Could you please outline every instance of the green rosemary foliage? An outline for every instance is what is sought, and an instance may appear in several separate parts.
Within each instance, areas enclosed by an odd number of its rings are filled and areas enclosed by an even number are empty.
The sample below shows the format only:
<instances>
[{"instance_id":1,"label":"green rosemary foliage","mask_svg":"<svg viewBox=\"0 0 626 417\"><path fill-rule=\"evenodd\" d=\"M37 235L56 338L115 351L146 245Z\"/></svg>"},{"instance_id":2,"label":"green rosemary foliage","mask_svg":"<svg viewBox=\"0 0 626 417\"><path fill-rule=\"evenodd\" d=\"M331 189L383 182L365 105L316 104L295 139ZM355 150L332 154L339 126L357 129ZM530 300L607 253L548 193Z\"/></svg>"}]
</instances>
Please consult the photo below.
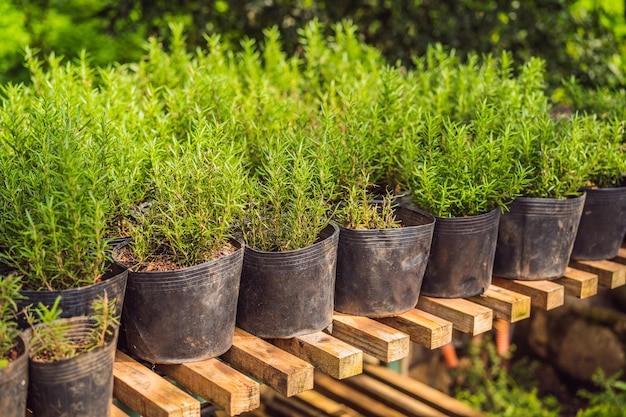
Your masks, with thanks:
<instances>
[{"instance_id":1,"label":"green rosemary foliage","mask_svg":"<svg viewBox=\"0 0 626 417\"><path fill-rule=\"evenodd\" d=\"M590 137L590 127L589 120L576 116L566 119L553 120L545 113L544 115L520 121L517 150L517 158L523 165L532 168L532 177L524 189L523 194L528 197L554 198L561 199L577 195L581 186L585 184L590 175L593 162L589 155L592 144Z\"/></svg>"},{"instance_id":2,"label":"green rosemary foliage","mask_svg":"<svg viewBox=\"0 0 626 417\"><path fill-rule=\"evenodd\" d=\"M73 357L78 354L77 347L66 334L70 328L69 322L61 319L62 310L58 307L61 298L59 295L51 307L46 306L40 302L35 308L27 310L26 317L29 324L32 329L32 336L30 346L30 355L34 358L41 358L53 362Z\"/></svg>"},{"instance_id":3,"label":"green rosemary foliage","mask_svg":"<svg viewBox=\"0 0 626 417\"><path fill-rule=\"evenodd\" d=\"M140 266L159 259L174 263L182 268L195 265L215 258L232 236L234 223L241 218L245 200L245 177L242 164L242 152L238 145L229 142L229 132L222 123L201 119L187 141L175 143L163 150L156 150L151 161L152 169L151 178L152 190L146 211L136 213L136 223L130 227L134 240L131 246Z\"/></svg>"},{"instance_id":4,"label":"green rosemary foliage","mask_svg":"<svg viewBox=\"0 0 626 417\"><path fill-rule=\"evenodd\" d=\"M103 297L96 298L93 302L91 308L92 312L89 318L94 322L88 339L84 345L83 350L88 351L105 345L114 336L115 330L120 324L120 318L115 316L116 306L116 299L109 300L106 290Z\"/></svg>"},{"instance_id":5,"label":"green rosemary foliage","mask_svg":"<svg viewBox=\"0 0 626 417\"><path fill-rule=\"evenodd\" d=\"M13 274L4 276L0 276L0 369L9 364L8 355L11 350L15 347L16 340L20 332L19 331L16 320L17 314L17 306L16 301L24 297L20 294L21 286L21 278Z\"/></svg>"},{"instance_id":6,"label":"green rosemary foliage","mask_svg":"<svg viewBox=\"0 0 626 417\"><path fill-rule=\"evenodd\" d=\"M7 100L0 112L0 137L2 141L0 145L0 216L3 220L3 226L0 230L0 260L22 275L25 289L59 289L72 288L95 283L99 280L107 263L105 234L107 205L107 133L106 125L84 118L77 103L58 96L50 99L30 98L27 109L18 104L14 109L10 104L15 102L14 98ZM8 92L19 94L19 88Z\"/></svg>"},{"instance_id":7,"label":"green rosemary foliage","mask_svg":"<svg viewBox=\"0 0 626 417\"><path fill-rule=\"evenodd\" d=\"M513 153L515 144L513 132L507 128L500 131L493 131L487 126L494 117L492 107L485 105L480 110L471 124L461 124L440 116L426 116L416 142L406 150L403 171L405 185L417 205L439 217L460 217L485 213L497 207L505 208L507 203L521 192L528 180L529 169L515 162Z\"/></svg>"},{"instance_id":8,"label":"green rosemary foliage","mask_svg":"<svg viewBox=\"0 0 626 417\"><path fill-rule=\"evenodd\" d=\"M90 331L82 339L72 338L68 333L71 327L71 322L61 318L62 311L59 306L61 296L57 297L53 305L49 308L41 303L34 307L30 306L26 313L27 320L32 330L32 336L29 353L32 358L40 361L53 362L68 359L103 346L110 341L114 334L115 327L119 325L119 317L115 316L116 304L115 300L109 300L106 292L103 297L95 299L91 305L90 322Z\"/></svg>"},{"instance_id":9,"label":"green rosemary foliage","mask_svg":"<svg viewBox=\"0 0 626 417\"><path fill-rule=\"evenodd\" d=\"M295 132L286 132L282 137L269 138L267 146L263 150L262 163L255 175L251 176L248 184L250 200L243 224L243 235L247 245L257 250L272 251L282 251L298 249L314 244L321 230L328 224L329 219L327 215L331 202L335 196L336 179L332 174L333 170L326 159L317 157L313 140L297 136Z\"/></svg>"},{"instance_id":10,"label":"green rosemary foliage","mask_svg":"<svg viewBox=\"0 0 626 417\"><path fill-rule=\"evenodd\" d=\"M621 186L626 176L626 160L625 121L618 119L599 120L596 116L586 116L585 123L589 125L589 131L586 139L590 142L589 155L591 170L589 177L590 185L604 188Z\"/></svg>"},{"instance_id":11,"label":"green rosemary foliage","mask_svg":"<svg viewBox=\"0 0 626 417\"><path fill-rule=\"evenodd\" d=\"M341 202L341 206L336 212L336 217L339 223L345 227L357 230L397 228L402 226L400 222L395 216L394 211L393 195L389 194L383 196L380 202L372 202L374 196L368 192L368 187L373 186L369 182L367 176L359 176L364 180L351 185L347 190L345 200Z\"/></svg>"}]
</instances>

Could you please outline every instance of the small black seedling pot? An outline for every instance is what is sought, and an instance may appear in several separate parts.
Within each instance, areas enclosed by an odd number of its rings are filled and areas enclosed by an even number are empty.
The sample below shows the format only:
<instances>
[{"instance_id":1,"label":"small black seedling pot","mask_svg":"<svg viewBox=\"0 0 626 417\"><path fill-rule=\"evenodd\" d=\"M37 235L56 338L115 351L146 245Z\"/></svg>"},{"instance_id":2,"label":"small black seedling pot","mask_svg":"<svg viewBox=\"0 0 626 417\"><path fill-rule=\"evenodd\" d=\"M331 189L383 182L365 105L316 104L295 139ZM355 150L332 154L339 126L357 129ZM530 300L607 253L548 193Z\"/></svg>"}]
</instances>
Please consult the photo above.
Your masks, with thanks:
<instances>
[{"instance_id":1,"label":"small black seedling pot","mask_svg":"<svg viewBox=\"0 0 626 417\"><path fill-rule=\"evenodd\" d=\"M54 362L43 362L29 359L29 374L28 407L38 417L109 417L110 413L113 390L113 369L116 347L116 337L112 335L105 345L88 352L84 352L72 358ZM76 341L83 340L89 334L92 324L87 317L74 317L66 320L72 324L68 335L70 339Z\"/></svg>"},{"instance_id":2,"label":"small black seedling pot","mask_svg":"<svg viewBox=\"0 0 626 417\"><path fill-rule=\"evenodd\" d=\"M203 360L215 357L227 351L232 344L244 249L240 242L231 242L238 248L235 252L214 260L190 267L177 270L160 272L130 272L122 319L127 348L134 355L150 363L172 364Z\"/></svg>"},{"instance_id":3,"label":"small black seedling pot","mask_svg":"<svg viewBox=\"0 0 626 417\"><path fill-rule=\"evenodd\" d=\"M496 208L490 212L478 215L464 217L444 218L436 217L433 239L429 258L422 285L421 294L434 297L449 298L467 297L481 294L491 285L495 249L497 238L500 209Z\"/></svg>"},{"instance_id":4,"label":"small black seedling pot","mask_svg":"<svg viewBox=\"0 0 626 417\"><path fill-rule=\"evenodd\" d=\"M564 274L568 265L572 251L585 200L585 193L578 197L566 199L536 198L516 198L509 207L509 212L503 214L500 220L500 227L494 267L494 275L505 278L523 280L542 280L558 278Z\"/></svg>"},{"instance_id":5,"label":"small black seedling pot","mask_svg":"<svg viewBox=\"0 0 626 417\"><path fill-rule=\"evenodd\" d=\"M600 260L613 258L617 255L626 231L626 187L617 187L613 188L585 188L586 197L582 214L575 240L571 258L581 260Z\"/></svg>"},{"instance_id":6,"label":"small black seedling pot","mask_svg":"<svg viewBox=\"0 0 626 417\"><path fill-rule=\"evenodd\" d=\"M23 332L17 340L17 349L19 356L7 366L0 369L0 414L3 417L24 417L26 414L26 404L28 384L28 336Z\"/></svg>"},{"instance_id":7,"label":"small black seedling pot","mask_svg":"<svg viewBox=\"0 0 626 417\"><path fill-rule=\"evenodd\" d=\"M275 252L258 251L246 246L237 314L237 326L261 338L288 338L316 332L328 327L332 322L334 290L339 229L335 224L330 224L320 233L319 241L308 247L291 251Z\"/></svg>"},{"instance_id":8,"label":"small black seedling pot","mask_svg":"<svg viewBox=\"0 0 626 417\"><path fill-rule=\"evenodd\" d=\"M385 229L357 230L340 227L337 255L337 274L335 286L335 310L349 314L373 317L383 317L397 315L414 307L417 303L430 250L435 222L435 217L417 210L400 206L395 209L396 218L401 221L402 227Z\"/></svg>"}]
</instances>

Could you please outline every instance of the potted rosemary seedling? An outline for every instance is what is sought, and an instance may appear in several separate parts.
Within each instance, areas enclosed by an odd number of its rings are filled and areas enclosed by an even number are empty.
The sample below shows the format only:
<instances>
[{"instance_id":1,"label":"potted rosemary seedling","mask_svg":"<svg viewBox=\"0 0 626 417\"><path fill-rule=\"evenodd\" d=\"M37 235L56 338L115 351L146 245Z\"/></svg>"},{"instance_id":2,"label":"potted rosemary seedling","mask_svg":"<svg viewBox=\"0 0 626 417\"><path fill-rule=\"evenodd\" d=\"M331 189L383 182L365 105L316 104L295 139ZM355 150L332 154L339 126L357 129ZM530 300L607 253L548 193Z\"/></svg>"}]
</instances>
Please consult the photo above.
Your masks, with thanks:
<instances>
[{"instance_id":1,"label":"potted rosemary seedling","mask_svg":"<svg viewBox=\"0 0 626 417\"><path fill-rule=\"evenodd\" d=\"M589 115L587 123L591 126L588 139L590 144L591 173L588 182L583 189L586 195L584 207L578 227L571 258L581 260L593 260L610 259L617 255L626 231L626 144L624 140L624 121L616 119L603 121Z\"/></svg>"},{"instance_id":2,"label":"potted rosemary seedling","mask_svg":"<svg viewBox=\"0 0 626 417\"><path fill-rule=\"evenodd\" d=\"M371 317L381 317L397 315L414 307L417 303L430 250L435 220L432 215L397 204L392 195L388 194L377 200L368 191L368 175L357 175L356 180L347 189L335 216L340 230L337 254L337 273L335 287L335 309L340 312Z\"/></svg>"},{"instance_id":3,"label":"potted rosemary seedling","mask_svg":"<svg viewBox=\"0 0 626 417\"><path fill-rule=\"evenodd\" d=\"M588 178L590 167L588 131L587 122L581 117L553 120L546 114L538 115L531 119L521 120L516 127L519 131L516 157L521 163L532 170L532 176L523 191L523 196L517 198L510 204L509 211L501 217L494 269L494 274L506 278L528 280L552 279L562 276L568 265L585 199L585 194L580 192L580 187Z\"/></svg>"},{"instance_id":4,"label":"potted rosemary seedling","mask_svg":"<svg viewBox=\"0 0 626 417\"><path fill-rule=\"evenodd\" d=\"M64 317L88 314L90 301L106 291L111 299L118 299L118 315L121 310L127 275L126 269L110 260L105 233L107 205L107 143L110 137L105 124L83 117L77 102L72 98L65 100L60 97L37 98L25 95L20 89L26 87L16 87L7 91L6 103L0 111L0 177L3 183L0 189L0 217L4 220L0 231L0 263L22 277L22 294L26 297L18 303L20 307L40 301L50 306L60 294ZM22 328L27 324L20 321Z\"/></svg>"},{"instance_id":5,"label":"potted rosemary seedling","mask_svg":"<svg viewBox=\"0 0 626 417\"><path fill-rule=\"evenodd\" d=\"M520 193L525 183L529 172L513 159L513 132L505 126L499 130L491 128L495 113L493 107L484 105L471 124L456 123L440 116L427 116L417 138L412 142L406 144L403 176L405 185L415 205L436 216L432 245L421 291L425 295L440 297L465 297L480 294L490 285L500 213L509 201Z\"/></svg>"},{"instance_id":6,"label":"potted rosemary seedling","mask_svg":"<svg viewBox=\"0 0 626 417\"><path fill-rule=\"evenodd\" d=\"M26 410L26 404L28 381L28 338L18 329L17 318L18 310L16 302L21 296L20 291L21 285L19 276L14 275L0 276L0 408L4 417L24 417Z\"/></svg>"},{"instance_id":7,"label":"potted rosemary seedling","mask_svg":"<svg viewBox=\"0 0 626 417\"><path fill-rule=\"evenodd\" d=\"M335 280L338 233L338 227L329 221L327 212L335 193L335 179L324 158L318 158L312 140L298 137L296 133L289 131L282 136L270 138L265 148L261 149L261 161L249 178L250 200L242 226L246 245L237 315L237 325L243 329L263 338L286 338L320 331L331 324L333 309L333 292Z\"/></svg>"},{"instance_id":8,"label":"potted rosemary seedling","mask_svg":"<svg viewBox=\"0 0 626 417\"><path fill-rule=\"evenodd\" d=\"M116 257L130 268L127 292L122 319L128 348L135 356L152 363L179 363L206 359L220 355L230 348L234 333L236 308L244 249L244 245L233 238L234 221L240 219L245 199L244 176L241 163L242 151L229 143L229 132L214 123L199 118L189 138L172 144L165 149L155 149L152 153L150 180L152 192L148 195L146 201L135 209L135 221L130 227L132 242L120 250Z\"/></svg>"},{"instance_id":9,"label":"potted rosemary seedling","mask_svg":"<svg viewBox=\"0 0 626 417\"><path fill-rule=\"evenodd\" d=\"M105 292L104 297L92 300L90 316L78 316L70 318L62 318L62 312L59 307L60 297L49 307L39 303L35 308L30 308L27 317L32 333L31 343L28 351L29 367L28 407L36 416L49 417L109 417L113 390L113 367L115 356L119 318L115 313L116 308L114 300L109 300Z\"/></svg>"}]
</instances>

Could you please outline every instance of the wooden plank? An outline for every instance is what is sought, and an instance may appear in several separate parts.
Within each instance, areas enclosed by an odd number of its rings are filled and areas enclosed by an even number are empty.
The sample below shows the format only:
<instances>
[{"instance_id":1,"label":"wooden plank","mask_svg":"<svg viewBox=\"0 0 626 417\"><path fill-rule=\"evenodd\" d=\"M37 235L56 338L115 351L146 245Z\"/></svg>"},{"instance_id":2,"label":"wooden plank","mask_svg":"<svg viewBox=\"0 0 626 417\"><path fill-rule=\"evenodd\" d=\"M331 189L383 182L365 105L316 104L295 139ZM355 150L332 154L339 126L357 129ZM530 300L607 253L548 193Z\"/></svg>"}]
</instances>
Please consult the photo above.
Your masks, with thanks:
<instances>
[{"instance_id":1,"label":"wooden plank","mask_svg":"<svg viewBox=\"0 0 626 417\"><path fill-rule=\"evenodd\" d=\"M411 340L429 349L433 349L438 348L448 343L452 340L452 323L448 321L421 310L416 309L412 309L395 317L381 318L375 319L388 326L408 334Z\"/></svg>"},{"instance_id":2,"label":"wooden plank","mask_svg":"<svg viewBox=\"0 0 626 417\"><path fill-rule=\"evenodd\" d=\"M361 416L357 412L342 404L332 400L329 398L313 390L304 392L292 398L298 401L307 404L322 413L335 417L357 417Z\"/></svg>"},{"instance_id":3,"label":"wooden plank","mask_svg":"<svg viewBox=\"0 0 626 417\"><path fill-rule=\"evenodd\" d=\"M624 265L626 265L626 246L622 246L618 251L618 253L616 257L611 260L615 262Z\"/></svg>"},{"instance_id":4,"label":"wooden plank","mask_svg":"<svg viewBox=\"0 0 626 417\"><path fill-rule=\"evenodd\" d=\"M565 291L563 286L552 281L544 280L533 281L517 280L512 280L499 277L493 277L493 284L516 292L531 297L531 303L532 307L536 307L544 310L550 310L564 305L564 299Z\"/></svg>"},{"instance_id":5,"label":"wooden plank","mask_svg":"<svg viewBox=\"0 0 626 417\"><path fill-rule=\"evenodd\" d=\"M385 362L392 362L408 356L410 347L410 339L408 335L390 327L366 317L353 316L335 312L333 316L332 335L345 342L362 350L366 353L376 358Z\"/></svg>"},{"instance_id":6,"label":"wooden plank","mask_svg":"<svg viewBox=\"0 0 626 417\"><path fill-rule=\"evenodd\" d=\"M453 328L462 332L472 335L476 335L487 331L492 328L493 316L493 311L490 309L467 300L457 298L453 299L437 298L424 296L420 296L418 302L418 308L443 319L452 322Z\"/></svg>"},{"instance_id":7,"label":"wooden plank","mask_svg":"<svg viewBox=\"0 0 626 417\"><path fill-rule=\"evenodd\" d=\"M570 266L576 269L596 274L598 275L598 285L605 288L612 289L622 286L626 284L626 266L619 263L607 260L591 261L571 261Z\"/></svg>"},{"instance_id":8,"label":"wooden plank","mask_svg":"<svg viewBox=\"0 0 626 417\"><path fill-rule=\"evenodd\" d=\"M330 377L320 373L315 373L315 390L330 398L347 406L367 416L374 417L406 417L406 414L398 411L380 402L364 393ZM356 375L354 378L360 377Z\"/></svg>"},{"instance_id":9,"label":"wooden plank","mask_svg":"<svg viewBox=\"0 0 626 417\"><path fill-rule=\"evenodd\" d=\"M323 332L316 332L316 333L288 339L270 339L269 342L282 349L310 363L323 372L337 379L342 379L362 373L363 357L363 351L330 335Z\"/></svg>"},{"instance_id":10,"label":"wooden plank","mask_svg":"<svg viewBox=\"0 0 626 417\"><path fill-rule=\"evenodd\" d=\"M484 417L484 415L461 402L427 385L412 378L404 377L394 372L388 368L374 365L366 364L363 371L368 375L381 381L401 392L425 403L449 416L458 417Z\"/></svg>"},{"instance_id":11,"label":"wooden plank","mask_svg":"<svg viewBox=\"0 0 626 417\"><path fill-rule=\"evenodd\" d=\"M111 412L110 417L128 417L128 414L126 413L114 404L112 404L111 407Z\"/></svg>"},{"instance_id":12,"label":"wooden plank","mask_svg":"<svg viewBox=\"0 0 626 417\"><path fill-rule=\"evenodd\" d=\"M447 415L436 409L399 391L379 380L373 378L367 375L360 375L347 381L347 384L353 387L386 405L408 416L412 416L419 417L423 416L436 417L447 417Z\"/></svg>"},{"instance_id":13,"label":"wooden plank","mask_svg":"<svg viewBox=\"0 0 626 417\"><path fill-rule=\"evenodd\" d=\"M226 362L236 369L248 374L273 388L280 393L288 397L313 388L313 373L314 369L312 365L284 351L269 343L236 327L232 347L220 357Z\"/></svg>"},{"instance_id":14,"label":"wooden plank","mask_svg":"<svg viewBox=\"0 0 626 417\"><path fill-rule=\"evenodd\" d=\"M266 409L271 410L274 414L292 416L296 414L312 417L332 416L335 417L362 417L360 414L343 404L337 402L313 390L306 391L295 396L287 398L275 392L269 392L265 389L261 396Z\"/></svg>"},{"instance_id":15,"label":"wooden plank","mask_svg":"<svg viewBox=\"0 0 626 417\"><path fill-rule=\"evenodd\" d=\"M529 296L518 293L511 290L494 285L490 285L484 293L479 296L469 297L468 300L492 309L494 313L494 317L498 319L502 319L512 323L525 319L530 317L531 301Z\"/></svg>"},{"instance_id":16,"label":"wooden plank","mask_svg":"<svg viewBox=\"0 0 626 417\"><path fill-rule=\"evenodd\" d=\"M114 389L113 396L128 407L144 417L200 417L200 402L191 396L176 387L138 362L121 352L117 350L114 366Z\"/></svg>"},{"instance_id":17,"label":"wooden plank","mask_svg":"<svg viewBox=\"0 0 626 417\"><path fill-rule=\"evenodd\" d=\"M260 394L259 383L233 369L216 358L207 360L176 365L157 365L157 369L178 383L224 411L231 416L254 410L260 406Z\"/></svg>"},{"instance_id":18,"label":"wooden plank","mask_svg":"<svg viewBox=\"0 0 626 417\"><path fill-rule=\"evenodd\" d=\"M564 286L565 294L582 299L592 296L597 294L598 280L598 276L599 275L568 267L563 277L556 279L554 282Z\"/></svg>"}]
</instances>

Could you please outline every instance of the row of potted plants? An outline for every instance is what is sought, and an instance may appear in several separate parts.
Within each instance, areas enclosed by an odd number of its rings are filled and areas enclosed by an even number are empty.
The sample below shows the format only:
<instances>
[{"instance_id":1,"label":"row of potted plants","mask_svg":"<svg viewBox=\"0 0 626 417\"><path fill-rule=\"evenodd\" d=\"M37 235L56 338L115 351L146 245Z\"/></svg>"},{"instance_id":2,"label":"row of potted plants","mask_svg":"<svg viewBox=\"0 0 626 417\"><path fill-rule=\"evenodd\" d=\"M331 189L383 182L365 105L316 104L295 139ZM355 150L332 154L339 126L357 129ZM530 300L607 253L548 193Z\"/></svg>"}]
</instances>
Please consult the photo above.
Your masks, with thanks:
<instances>
[{"instance_id":1,"label":"row of potted plants","mask_svg":"<svg viewBox=\"0 0 626 417\"><path fill-rule=\"evenodd\" d=\"M62 312L59 307L60 297L50 306L40 303L36 306L31 305L20 313L16 301L25 297L20 293L21 285L19 275L4 276L0 283L0 408L3 416L11 417L24 416L27 408L38 416L80 415L89 416L104 415L110 407L113 388L113 366L120 318L116 314L115 300L109 300L107 296L96 298L90 306L90 315L61 318ZM19 331L18 314L25 314L29 327L28 331Z\"/></svg>"},{"instance_id":2,"label":"row of potted plants","mask_svg":"<svg viewBox=\"0 0 626 417\"><path fill-rule=\"evenodd\" d=\"M476 295L489 285L492 273L518 279L546 279L561 275L575 246L577 256L610 257L611 253L584 255L589 244L574 242L582 212L596 212L590 202L594 187L617 186L626 171L623 119L581 114L554 119L543 86L543 62L537 59L515 68L507 54L497 58L470 56L465 62L437 45L415 61L416 70L386 66L378 52L359 42L352 26L338 25L332 38L322 37L322 28L313 23L302 31L302 56L287 57L281 50L277 31L269 29L262 48L246 40L239 52L229 48L216 36L208 38L208 51L186 52L181 28L173 26L169 53L154 39L148 43L145 61L107 68L91 68L87 55L71 64L52 56L44 63L27 53L32 84L4 86L0 123L0 218L0 261L5 272L21 276L23 298L15 299L16 308L39 302L52 307L60 294L63 316L89 316L91 302L105 293L115 301L115 315L122 315L121 345L143 360L155 363L174 363L218 356L230 347L235 324L262 337L290 337L323 329L331 323L333 310L377 317L396 314L414 306L420 293L448 297ZM540 212L553 216L555 227L540 223L538 238L515 227L535 223ZM608 227L622 238L626 227L624 196L614 215L620 224ZM549 269L533 257L550 253Z\"/></svg>"}]
</instances>

